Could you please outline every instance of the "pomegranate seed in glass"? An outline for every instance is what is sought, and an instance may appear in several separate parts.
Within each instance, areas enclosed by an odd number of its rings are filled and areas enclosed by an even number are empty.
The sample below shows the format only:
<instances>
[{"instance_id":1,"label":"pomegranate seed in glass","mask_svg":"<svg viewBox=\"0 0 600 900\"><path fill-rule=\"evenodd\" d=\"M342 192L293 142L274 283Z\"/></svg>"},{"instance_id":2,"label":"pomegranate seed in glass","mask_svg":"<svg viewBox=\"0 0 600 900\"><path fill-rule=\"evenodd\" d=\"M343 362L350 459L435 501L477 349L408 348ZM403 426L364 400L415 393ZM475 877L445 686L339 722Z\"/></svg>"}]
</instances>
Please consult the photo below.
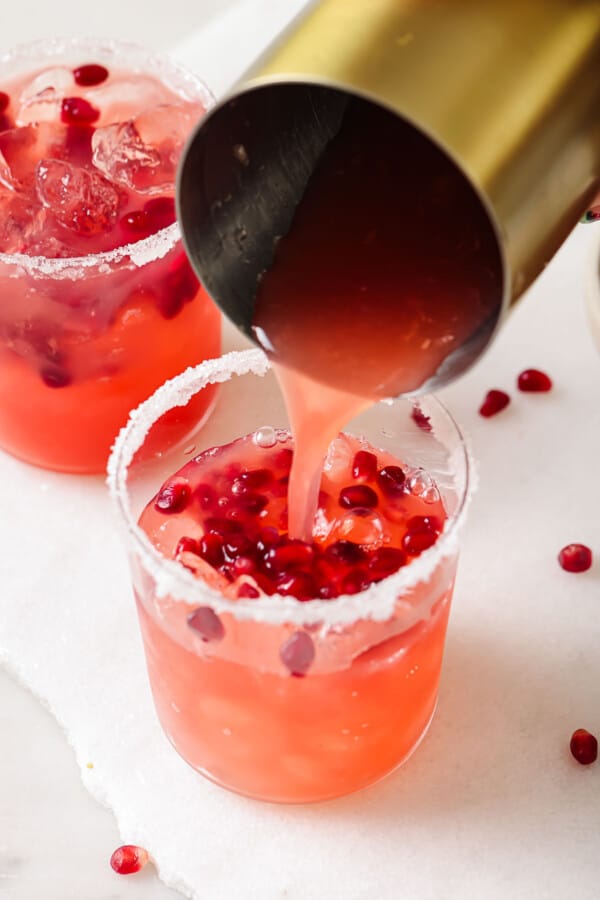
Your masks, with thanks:
<instances>
[{"instance_id":1,"label":"pomegranate seed in glass","mask_svg":"<svg viewBox=\"0 0 600 900\"><path fill-rule=\"evenodd\" d=\"M129 412L168 378L220 351L220 316L190 269L175 220L174 181L178 157L188 134L213 100L201 81L177 66L133 45L90 40L63 39L38 41L0 56L0 446L6 451L33 464L52 469L82 473L104 471L110 447ZM173 440L183 436L205 413L212 399L209 393L184 410L173 412L163 424Z\"/></svg>"},{"instance_id":2,"label":"pomegranate seed in glass","mask_svg":"<svg viewBox=\"0 0 600 900\"><path fill-rule=\"evenodd\" d=\"M289 803L316 801L347 794L379 780L407 759L424 735L434 714L469 477L467 453L456 425L437 400L421 399L431 429L416 428L409 399L376 404L356 415L330 445L313 491L314 513L309 531L300 533L289 521L294 480L306 462L305 454L295 454L286 413L269 364L262 352L254 349L207 362L164 385L141 407L115 444L109 465L109 487L125 527L132 577L151 686L159 719L175 747L191 766L225 788L259 799ZM164 454L150 459L142 452L148 441L156 448L155 425L173 407L201 394L217 382L221 384L214 415L192 438L194 456L163 441ZM186 500L171 506L158 501L176 485L187 485Z\"/></svg>"}]
</instances>

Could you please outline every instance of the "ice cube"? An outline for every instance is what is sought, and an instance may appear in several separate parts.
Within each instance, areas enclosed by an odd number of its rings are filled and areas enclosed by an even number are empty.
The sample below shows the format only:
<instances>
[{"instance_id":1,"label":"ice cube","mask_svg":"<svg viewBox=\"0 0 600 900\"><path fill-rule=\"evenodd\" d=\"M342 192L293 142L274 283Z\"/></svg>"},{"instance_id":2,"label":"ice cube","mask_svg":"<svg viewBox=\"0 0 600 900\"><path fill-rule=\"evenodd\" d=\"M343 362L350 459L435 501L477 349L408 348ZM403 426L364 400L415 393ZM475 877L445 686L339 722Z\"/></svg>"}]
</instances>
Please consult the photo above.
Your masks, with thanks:
<instances>
[{"instance_id":1,"label":"ice cube","mask_svg":"<svg viewBox=\"0 0 600 900\"><path fill-rule=\"evenodd\" d=\"M328 449L324 465L324 470L328 477L333 481L338 481L343 479L349 477L352 462L354 455L354 450L348 438L341 433L337 438L332 441Z\"/></svg>"},{"instance_id":2,"label":"ice cube","mask_svg":"<svg viewBox=\"0 0 600 900\"><path fill-rule=\"evenodd\" d=\"M339 518L331 520L328 537L330 541L350 540L369 550L374 550L382 546L386 529L380 515L375 510L361 509L346 512Z\"/></svg>"},{"instance_id":3,"label":"ice cube","mask_svg":"<svg viewBox=\"0 0 600 900\"><path fill-rule=\"evenodd\" d=\"M22 253L29 252L32 240L43 232L46 211L38 205L37 206L28 198L8 190L0 185L0 252L7 253Z\"/></svg>"},{"instance_id":4,"label":"ice cube","mask_svg":"<svg viewBox=\"0 0 600 900\"><path fill-rule=\"evenodd\" d=\"M59 223L79 235L90 235L105 232L112 228L117 218L121 200L118 190L98 173L89 171L64 161L53 159L43 159L38 164L36 172L37 188L38 194L44 206L51 210Z\"/></svg>"},{"instance_id":5,"label":"ice cube","mask_svg":"<svg viewBox=\"0 0 600 900\"><path fill-rule=\"evenodd\" d=\"M61 131L49 123L39 123L13 129L0 133L0 183L12 191L32 193L35 187L35 166L41 159L62 154L63 136Z\"/></svg>"},{"instance_id":6,"label":"ice cube","mask_svg":"<svg viewBox=\"0 0 600 900\"><path fill-rule=\"evenodd\" d=\"M184 143L191 129L194 119L188 107L165 104L143 113L134 119L97 129L92 138L93 160L95 166L110 180L145 194L162 194L173 190L178 160Z\"/></svg>"},{"instance_id":7,"label":"ice cube","mask_svg":"<svg viewBox=\"0 0 600 900\"><path fill-rule=\"evenodd\" d=\"M16 124L25 125L37 122L59 121L60 117L61 105L63 98L73 91L74 81L72 70L61 67L54 67L41 72L22 90L19 100L16 115Z\"/></svg>"}]
</instances>

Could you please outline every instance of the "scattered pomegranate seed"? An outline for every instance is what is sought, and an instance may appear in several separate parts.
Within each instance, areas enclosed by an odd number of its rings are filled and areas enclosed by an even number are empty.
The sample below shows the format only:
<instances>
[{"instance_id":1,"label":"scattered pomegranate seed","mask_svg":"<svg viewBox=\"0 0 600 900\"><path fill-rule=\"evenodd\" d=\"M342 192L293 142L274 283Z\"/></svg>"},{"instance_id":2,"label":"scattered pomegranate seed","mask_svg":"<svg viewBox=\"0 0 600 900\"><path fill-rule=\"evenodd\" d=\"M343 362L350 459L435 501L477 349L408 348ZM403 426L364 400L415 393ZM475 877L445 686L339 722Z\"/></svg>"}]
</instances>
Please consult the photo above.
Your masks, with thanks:
<instances>
[{"instance_id":1,"label":"scattered pomegranate seed","mask_svg":"<svg viewBox=\"0 0 600 900\"><path fill-rule=\"evenodd\" d=\"M239 556L233 561L232 568L232 574L236 577L244 575L250 575L254 573L256 569L256 564L254 560L247 556Z\"/></svg>"},{"instance_id":2,"label":"scattered pomegranate seed","mask_svg":"<svg viewBox=\"0 0 600 900\"><path fill-rule=\"evenodd\" d=\"M598 754L598 741L592 734L585 729L576 729L573 734L570 741L570 752L580 765L588 765L596 761Z\"/></svg>"},{"instance_id":3,"label":"scattered pomegranate seed","mask_svg":"<svg viewBox=\"0 0 600 900\"><path fill-rule=\"evenodd\" d=\"M268 469L262 468L241 473L234 483L239 483L243 485L247 488L259 488L265 486L271 482L273 477L271 471Z\"/></svg>"},{"instance_id":4,"label":"scattered pomegranate seed","mask_svg":"<svg viewBox=\"0 0 600 900\"><path fill-rule=\"evenodd\" d=\"M310 668L315 658L315 650L313 642L310 636L305 631L295 631L282 645L280 649L280 658L283 664L294 677L304 677Z\"/></svg>"},{"instance_id":5,"label":"scattered pomegranate seed","mask_svg":"<svg viewBox=\"0 0 600 900\"><path fill-rule=\"evenodd\" d=\"M238 522L221 517L214 516L206 519L204 524L207 532L215 533L223 536L242 532L242 527Z\"/></svg>"},{"instance_id":6,"label":"scattered pomegranate seed","mask_svg":"<svg viewBox=\"0 0 600 900\"><path fill-rule=\"evenodd\" d=\"M518 389L524 392L547 392L551 390L553 385L551 378L545 373L539 370L533 369L527 369L520 373L517 380Z\"/></svg>"},{"instance_id":7,"label":"scattered pomegranate seed","mask_svg":"<svg viewBox=\"0 0 600 900\"><path fill-rule=\"evenodd\" d=\"M180 512L187 507L190 499L191 493L189 485L184 482L169 482L162 487L158 494L154 504L155 508L159 511L166 514L172 514Z\"/></svg>"},{"instance_id":8,"label":"scattered pomegranate seed","mask_svg":"<svg viewBox=\"0 0 600 900\"><path fill-rule=\"evenodd\" d=\"M0 114L4 113L8 107L10 102L10 97L6 92L0 91Z\"/></svg>"},{"instance_id":9,"label":"scattered pomegranate seed","mask_svg":"<svg viewBox=\"0 0 600 900\"><path fill-rule=\"evenodd\" d=\"M199 543L197 540L183 535L179 540L176 546L175 553L175 557L176 557L185 552L190 552L199 555Z\"/></svg>"},{"instance_id":10,"label":"scattered pomegranate seed","mask_svg":"<svg viewBox=\"0 0 600 900\"><path fill-rule=\"evenodd\" d=\"M510 397L506 392L492 388L487 394L482 404L479 409L479 414L486 418L494 416L508 406L510 402Z\"/></svg>"},{"instance_id":11,"label":"scattered pomegranate seed","mask_svg":"<svg viewBox=\"0 0 600 900\"><path fill-rule=\"evenodd\" d=\"M257 550L261 553L269 549L278 545L280 541L280 536L279 531L274 527L270 526L266 526L260 529L256 543Z\"/></svg>"},{"instance_id":12,"label":"scattered pomegranate seed","mask_svg":"<svg viewBox=\"0 0 600 900\"><path fill-rule=\"evenodd\" d=\"M438 534L430 529L425 531L407 532L402 539L402 545L405 551L411 555L417 555L432 546L436 542Z\"/></svg>"},{"instance_id":13,"label":"scattered pomegranate seed","mask_svg":"<svg viewBox=\"0 0 600 900\"><path fill-rule=\"evenodd\" d=\"M368 480L375 477L377 470L377 457L372 453L368 451L359 451L355 454L352 466L352 478Z\"/></svg>"},{"instance_id":14,"label":"scattered pomegranate seed","mask_svg":"<svg viewBox=\"0 0 600 900\"><path fill-rule=\"evenodd\" d=\"M396 496L404 492L404 485L406 478L404 471L398 466L391 465L385 467L380 470L377 476L377 483L383 493L389 496Z\"/></svg>"},{"instance_id":15,"label":"scattered pomegranate seed","mask_svg":"<svg viewBox=\"0 0 600 900\"><path fill-rule=\"evenodd\" d=\"M358 507L368 509L376 507L379 499L377 493L370 487L366 485L352 485L343 488L340 492L338 501L340 506L348 509Z\"/></svg>"},{"instance_id":16,"label":"scattered pomegranate seed","mask_svg":"<svg viewBox=\"0 0 600 900\"><path fill-rule=\"evenodd\" d=\"M592 566L592 550L584 544L572 543L562 548L558 555L558 559L559 563L564 570L569 572L576 573L587 571Z\"/></svg>"},{"instance_id":17,"label":"scattered pomegranate seed","mask_svg":"<svg viewBox=\"0 0 600 900\"><path fill-rule=\"evenodd\" d=\"M98 64L85 64L74 69L73 74L75 82L80 86L90 87L98 85L104 82L108 77L109 73L105 66Z\"/></svg>"},{"instance_id":18,"label":"scattered pomegranate seed","mask_svg":"<svg viewBox=\"0 0 600 900\"><path fill-rule=\"evenodd\" d=\"M167 274L161 284L157 303L160 313L167 319L172 319L180 312L184 304L194 299L199 289L199 283L184 252L180 253L171 263Z\"/></svg>"},{"instance_id":19,"label":"scattered pomegranate seed","mask_svg":"<svg viewBox=\"0 0 600 900\"><path fill-rule=\"evenodd\" d=\"M371 580L365 569L360 568L355 568L342 577L341 588L341 593L346 594L354 594L359 593L367 588L371 584Z\"/></svg>"},{"instance_id":20,"label":"scattered pomegranate seed","mask_svg":"<svg viewBox=\"0 0 600 900\"><path fill-rule=\"evenodd\" d=\"M66 124L71 125L89 125L96 121L100 115L100 111L85 99L78 97L68 97L63 99L61 107L61 121Z\"/></svg>"},{"instance_id":21,"label":"scattered pomegranate seed","mask_svg":"<svg viewBox=\"0 0 600 900\"><path fill-rule=\"evenodd\" d=\"M210 607L199 607L187 617L187 623L201 638L204 642L219 641L225 637L225 630L220 618Z\"/></svg>"},{"instance_id":22,"label":"scattered pomegranate seed","mask_svg":"<svg viewBox=\"0 0 600 900\"><path fill-rule=\"evenodd\" d=\"M110 864L112 868L117 874L124 875L133 874L139 872L149 862L149 853L144 849L134 845L123 845L114 851L110 859Z\"/></svg>"},{"instance_id":23,"label":"scattered pomegranate seed","mask_svg":"<svg viewBox=\"0 0 600 900\"><path fill-rule=\"evenodd\" d=\"M426 416L418 405L414 405L411 413L411 417L417 426L422 430L426 432L432 432L432 427L430 419L427 415Z\"/></svg>"},{"instance_id":24,"label":"scattered pomegranate seed","mask_svg":"<svg viewBox=\"0 0 600 900\"><path fill-rule=\"evenodd\" d=\"M226 561L231 563L240 556L247 555L252 551L252 542L242 533L235 533L226 536L223 547Z\"/></svg>"}]
</instances>

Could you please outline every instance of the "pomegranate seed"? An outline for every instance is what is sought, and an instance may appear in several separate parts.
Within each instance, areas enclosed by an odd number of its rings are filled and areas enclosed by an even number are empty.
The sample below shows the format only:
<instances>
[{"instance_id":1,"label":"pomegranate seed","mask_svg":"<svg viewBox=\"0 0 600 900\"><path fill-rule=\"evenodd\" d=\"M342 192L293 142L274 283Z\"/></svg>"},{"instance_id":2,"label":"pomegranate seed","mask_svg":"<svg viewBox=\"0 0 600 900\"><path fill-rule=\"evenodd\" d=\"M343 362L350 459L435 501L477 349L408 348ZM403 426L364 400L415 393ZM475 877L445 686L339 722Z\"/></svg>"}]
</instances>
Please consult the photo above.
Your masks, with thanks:
<instances>
[{"instance_id":1,"label":"pomegranate seed","mask_svg":"<svg viewBox=\"0 0 600 900\"><path fill-rule=\"evenodd\" d=\"M158 494L154 504L155 509L165 514L172 514L180 512L186 508L189 502L191 494L190 488L188 484L184 482L169 482L162 487Z\"/></svg>"},{"instance_id":2,"label":"pomegranate seed","mask_svg":"<svg viewBox=\"0 0 600 900\"><path fill-rule=\"evenodd\" d=\"M532 369L527 369L520 373L517 380L518 389L524 392L547 392L551 390L553 385L552 381L548 375L540 370Z\"/></svg>"},{"instance_id":3,"label":"pomegranate seed","mask_svg":"<svg viewBox=\"0 0 600 900\"><path fill-rule=\"evenodd\" d=\"M339 540L328 546L325 551L325 557L336 562L341 562L347 565L353 565L365 559L365 553L359 545L353 542L345 540Z\"/></svg>"},{"instance_id":4,"label":"pomegranate seed","mask_svg":"<svg viewBox=\"0 0 600 900\"><path fill-rule=\"evenodd\" d=\"M217 498L214 488L207 484L201 483L196 486L193 493L194 498L199 504L202 509L207 510L212 508L216 502Z\"/></svg>"},{"instance_id":5,"label":"pomegranate seed","mask_svg":"<svg viewBox=\"0 0 600 900\"><path fill-rule=\"evenodd\" d=\"M270 526L266 526L260 529L256 543L256 547L259 553L262 553L269 549L278 545L280 541L279 531L275 528Z\"/></svg>"},{"instance_id":6,"label":"pomegranate seed","mask_svg":"<svg viewBox=\"0 0 600 900\"><path fill-rule=\"evenodd\" d=\"M134 210L124 215L120 221L120 225L126 232L130 232L138 238L143 236L147 236L151 234L153 230L152 225L146 213L142 210Z\"/></svg>"},{"instance_id":7,"label":"pomegranate seed","mask_svg":"<svg viewBox=\"0 0 600 900\"><path fill-rule=\"evenodd\" d=\"M63 99L61 107L61 121L66 124L71 125L89 125L96 121L100 115L100 111L85 99L78 97L68 97Z\"/></svg>"},{"instance_id":8,"label":"pomegranate seed","mask_svg":"<svg viewBox=\"0 0 600 900\"><path fill-rule=\"evenodd\" d=\"M268 469L263 468L261 469L256 469L246 472L242 472L236 480L247 488L259 488L268 484L273 478L272 472Z\"/></svg>"},{"instance_id":9,"label":"pomegranate seed","mask_svg":"<svg viewBox=\"0 0 600 900\"><path fill-rule=\"evenodd\" d=\"M208 563L215 568L219 567L224 562L223 543L223 538L218 534L212 533L208 533L198 540L198 554Z\"/></svg>"},{"instance_id":10,"label":"pomegranate seed","mask_svg":"<svg viewBox=\"0 0 600 900\"><path fill-rule=\"evenodd\" d=\"M249 515L256 515L262 511L268 504L269 500L267 496L255 493L248 493L240 497L238 501L238 508L245 510Z\"/></svg>"},{"instance_id":11,"label":"pomegranate seed","mask_svg":"<svg viewBox=\"0 0 600 900\"><path fill-rule=\"evenodd\" d=\"M98 85L102 83L108 78L109 72L105 67L99 64L86 64L73 69L74 82L80 86L89 87Z\"/></svg>"},{"instance_id":12,"label":"pomegranate seed","mask_svg":"<svg viewBox=\"0 0 600 900\"><path fill-rule=\"evenodd\" d=\"M288 448L283 448L276 453L273 459L273 463L276 468L288 471L290 470L293 460L293 451Z\"/></svg>"},{"instance_id":13,"label":"pomegranate seed","mask_svg":"<svg viewBox=\"0 0 600 900\"><path fill-rule=\"evenodd\" d=\"M320 490L318 497L318 507L322 509L326 507L330 499L330 495L326 491Z\"/></svg>"},{"instance_id":14,"label":"pomegranate seed","mask_svg":"<svg viewBox=\"0 0 600 900\"><path fill-rule=\"evenodd\" d=\"M245 582L238 589L237 594L238 598L247 598L254 599L260 596L259 590L249 583Z\"/></svg>"},{"instance_id":15,"label":"pomegranate seed","mask_svg":"<svg viewBox=\"0 0 600 900\"><path fill-rule=\"evenodd\" d=\"M291 541L269 549L265 555L265 567L269 570L278 573L283 573L289 570L302 569L310 566L314 558L314 549L311 545L299 540L291 540Z\"/></svg>"},{"instance_id":16,"label":"pomegranate seed","mask_svg":"<svg viewBox=\"0 0 600 900\"><path fill-rule=\"evenodd\" d=\"M187 621L188 626L198 633L202 640L206 642L219 641L223 639L225 635L225 630L220 618L217 615L210 607L198 607L195 611L188 616Z\"/></svg>"},{"instance_id":17,"label":"pomegranate seed","mask_svg":"<svg viewBox=\"0 0 600 900\"><path fill-rule=\"evenodd\" d=\"M559 563L564 570L569 572L576 573L587 571L592 566L592 551L585 545L576 543L572 543L562 548L558 555L558 559Z\"/></svg>"},{"instance_id":18,"label":"pomegranate seed","mask_svg":"<svg viewBox=\"0 0 600 900\"><path fill-rule=\"evenodd\" d=\"M247 556L239 556L234 561L232 567L234 577L253 574L256 569L256 564L254 560Z\"/></svg>"},{"instance_id":19,"label":"pomegranate seed","mask_svg":"<svg viewBox=\"0 0 600 900\"><path fill-rule=\"evenodd\" d=\"M411 417L417 426L422 430L426 432L432 432L431 418L424 414L420 407L418 405L414 405L411 413Z\"/></svg>"},{"instance_id":20,"label":"pomegranate seed","mask_svg":"<svg viewBox=\"0 0 600 900\"><path fill-rule=\"evenodd\" d=\"M0 91L0 114L3 114L7 109L10 103L10 97L6 92Z\"/></svg>"},{"instance_id":21,"label":"pomegranate seed","mask_svg":"<svg viewBox=\"0 0 600 900\"><path fill-rule=\"evenodd\" d=\"M389 576L406 564L406 556L404 552L398 548L388 547L384 547L374 551L369 560L369 568L371 576L374 580L379 580Z\"/></svg>"},{"instance_id":22,"label":"pomegranate seed","mask_svg":"<svg viewBox=\"0 0 600 900\"><path fill-rule=\"evenodd\" d=\"M175 202L172 197L157 197L149 200L144 204L143 210L146 214L152 223L152 231L158 231L174 223L176 217Z\"/></svg>"},{"instance_id":23,"label":"pomegranate seed","mask_svg":"<svg viewBox=\"0 0 600 900\"><path fill-rule=\"evenodd\" d=\"M352 465L352 478L369 480L375 477L377 470L377 457L372 453L368 451L358 451L354 457Z\"/></svg>"},{"instance_id":24,"label":"pomegranate seed","mask_svg":"<svg viewBox=\"0 0 600 900\"><path fill-rule=\"evenodd\" d=\"M110 864L112 868L117 874L124 875L133 874L138 872L149 862L149 853L144 849L134 845L123 845L114 851L110 859Z\"/></svg>"},{"instance_id":25,"label":"pomegranate seed","mask_svg":"<svg viewBox=\"0 0 600 900\"><path fill-rule=\"evenodd\" d=\"M405 472L399 467L392 464L381 469L377 476L377 484L385 495L393 497L403 493L406 479Z\"/></svg>"},{"instance_id":26,"label":"pomegranate seed","mask_svg":"<svg viewBox=\"0 0 600 900\"><path fill-rule=\"evenodd\" d=\"M487 394L482 404L479 409L479 414L486 418L494 416L508 406L510 399L509 395L505 392L500 390L492 389Z\"/></svg>"},{"instance_id":27,"label":"pomegranate seed","mask_svg":"<svg viewBox=\"0 0 600 900\"><path fill-rule=\"evenodd\" d=\"M176 257L170 265L169 270L161 284L157 303L160 313L167 319L172 319L179 313L185 303L194 299L199 289L199 283L186 256L182 253Z\"/></svg>"},{"instance_id":28,"label":"pomegranate seed","mask_svg":"<svg viewBox=\"0 0 600 900\"><path fill-rule=\"evenodd\" d=\"M379 498L375 491L370 487L366 485L352 485L341 489L338 501L340 506L348 509L357 507L369 509L377 506Z\"/></svg>"},{"instance_id":29,"label":"pomegranate seed","mask_svg":"<svg viewBox=\"0 0 600 900\"><path fill-rule=\"evenodd\" d=\"M65 387L71 384L72 378L68 371L61 367L54 365L45 367L41 370L40 374L43 381L48 387L55 388L60 388Z\"/></svg>"},{"instance_id":30,"label":"pomegranate seed","mask_svg":"<svg viewBox=\"0 0 600 900\"><path fill-rule=\"evenodd\" d=\"M282 645L280 649L280 658L283 664L294 677L304 677L310 668L315 658L315 650L313 642L309 634L302 631L295 631Z\"/></svg>"},{"instance_id":31,"label":"pomegranate seed","mask_svg":"<svg viewBox=\"0 0 600 900\"><path fill-rule=\"evenodd\" d=\"M433 531L439 534L442 530L443 524L440 518L436 516L412 516L407 522L406 526L408 532L422 532Z\"/></svg>"},{"instance_id":32,"label":"pomegranate seed","mask_svg":"<svg viewBox=\"0 0 600 900\"><path fill-rule=\"evenodd\" d=\"M292 596L301 601L306 601L315 597L317 592L316 585L311 575L304 572L291 572L293 573L283 575L277 583L277 592L286 596Z\"/></svg>"},{"instance_id":33,"label":"pomegranate seed","mask_svg":"<svg viewBox=\"0 0 600 900\"><path fill-rule=\"evenodd\" d=\"M190 552L200 556L199 542L192 538L183 535L179 540L176 546L175 553L175 557L184 552Z\"/></svg>"},{"instance_id":34,"label":"pomegranate seed","mask_svg":"<svg viewBox=\"0 0 600 900\"><path fill-rule=\"evenodd\" d=\"M232 562L240 556L248 555L253 548L250 540L243 533L226 535L224 544L225 560L228 562Z\"/></svg>"},{"instance_id":35,"label":"pomegranate seed","mask_svg":"<svg viewBox=\"0 0 600 900\"><path fill-rule=\"evenodd\" d=\"M402 544L405 551L411 555L417 555L430 547L436 542L437 538L436 532L428 530L426 531L408 532L403 536Z\"/></svg>"},{"instance_id":36,"label":"pomegranate seed","mask_svg":"<svg viewBox=\"0 0 600 900\"><path fill-rule=\"evenodd\" d=\"M242 531L242 527L238 522L221 517L208 517L205 521L205 527L207 531L221 535L222 537L234 534L240 534Z\"/></svg>"},{"instance_id":37,"label":"pomegranate seed","mask_svg":"<svg viewBox=\"0 0 600 900\"><path fill-rule=\"evenodd\" d=\"M356 568L344 575L341 584L341 593L346 594L354 594L359 593L364 590L370 585L371 581L366 571L360 568Z\"/></svg>"},{"instance_id":38,"label":"pomegranate seed","mask_svg":"<svg viewBox=\"0 0 600 900\"><path fill-rule=\"evenodd\" d=\"M573 734L570 741L570 752L580 765L588 765L596 761L598 754L598 742L596 738L585 729L576 729Z\"/></svg>"}]
</instances>

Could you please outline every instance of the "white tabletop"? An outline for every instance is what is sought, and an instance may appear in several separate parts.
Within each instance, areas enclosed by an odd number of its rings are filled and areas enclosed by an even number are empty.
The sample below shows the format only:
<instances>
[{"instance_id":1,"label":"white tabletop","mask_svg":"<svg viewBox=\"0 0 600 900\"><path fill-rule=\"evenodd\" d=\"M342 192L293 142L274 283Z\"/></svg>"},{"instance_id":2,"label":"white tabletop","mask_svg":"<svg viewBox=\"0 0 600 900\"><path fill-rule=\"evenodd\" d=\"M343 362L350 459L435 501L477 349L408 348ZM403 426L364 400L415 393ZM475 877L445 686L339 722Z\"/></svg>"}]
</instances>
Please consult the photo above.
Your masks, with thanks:
<instances>
[{"instance_id":1,"label":"white tabletop","mask_svg":"<svg viewBox=\"0 0 600 900\"><path fill-rule=\"evenodd\" d=\"M596 509L600 508L600 487L595 475L600 437L600 365L585 326L582 292L583 269L593 230L581 227L516 312L491 352L465 379L445 392L445 401L471 435L473 450L480 464L481 487L472 507L450 628L439 712L426 743L390 788L383 785L354 800L328 805L323 817L339 836L340 846L356 837L363 821L365 846L370 828L399 836L394 846L384 845L370 872L369 861L355 857L356 875L318 864L313 880L293 881L279 890L270 883L283 884L275 859L264 875L269 897L312 900L343 895L348 900L423 900L503 900L507 897L526 900L597 900L599 870L600 768L580 769L567 755L568 736L581 724L600 732L598 577L600 562ZM118 878L107 866L111 851L121 842L113 816L86 793L71 750L58 726L37 700L0 670L0 896L12 900L164 900L181 896L161 885L151 869L133 879ZM133 39L162 49L189 36L192 29L236 0L174 0L130 5L112 0L96 6L61 0L42 6L21 0L2 27L3 46L57 32L97 34ZM237 863L236 842L246 856L248 836L232 834L231 882L219 871L213 884L196 885L198 895L213 900L268 896L245 884L246 871ZM593 544L599 561L586 576L568 576L556 566L556 550L573 539ZM518 396L513 385L518 370L534 365L547 369L556 380L556 391L547 397ZM514 403L495 420L483 421L475 413L484 392L492 386L510 390ZM1 465L0 472L16 473L14 461ZM266 859L270 848L259 846L255 852ZM290 831L299 824L290 811ZM51 478L55 498L61 486ZM310 848L297 846L299 857Z\"/></svg>"}]
</instances>

